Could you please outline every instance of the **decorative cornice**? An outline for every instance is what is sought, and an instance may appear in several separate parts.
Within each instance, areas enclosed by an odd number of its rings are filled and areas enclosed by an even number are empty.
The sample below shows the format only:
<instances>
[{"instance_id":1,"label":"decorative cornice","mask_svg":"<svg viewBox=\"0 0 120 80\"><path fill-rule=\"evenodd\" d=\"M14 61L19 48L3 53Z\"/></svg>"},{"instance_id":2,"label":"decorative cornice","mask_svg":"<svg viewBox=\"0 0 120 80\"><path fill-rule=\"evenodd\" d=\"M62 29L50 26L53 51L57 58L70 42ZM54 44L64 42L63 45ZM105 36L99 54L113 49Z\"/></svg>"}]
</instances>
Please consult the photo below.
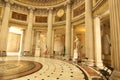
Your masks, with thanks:
<instances>
[{"instance_id":1,"label":"decorative cornice","mask_svg":"<svg viewBox=\"0 0 120 80\"><path fill-rule=\"evenodd\" d=\"M61 26L59 25L65 25L66 23L66 21L59 21L61 22L57 22L52 25L55 26L59 26L57 25Z\"/></svg>"},{"instance_id":2,"label":"decorative cornice","mask_svg":"<svg viewBox=\"0 0 120 80\"><path fill-rule=\"evenodd\" d=\"M20 21L12 19L11 18L10 22L18 24L26 25L27 27L28 23L24 21Z\"/></svg>"},{"instance_id":3,"label":"decorative cornice","mask_svg":"<svg viewBox=\"0 0 120 80\"><path fill-rule=\"evenodd\" d=\"M48 10L46 9L35 9L34 14L37 15L48 15Z\"/></svg>"},{"instance_id":4,"label":"decorative cornice","mask_svg":"<svg viewBox=\"0 0 120 80\"><path fill-rule=\"evenodd\" d=\"M48 24L46 23L34 23L34 26L48 26Z\"/></svg>"},{"instance_id":5,"label":"decorative cornice","mask_svg":"<svg viewBox=\"0 0 120 80\"><path fill-rule=\"evenodd\" d=\"M94 11L100 7L105 1L106 0L99 0L95 5L92 10Z\"/></svg>"},{"instance_id":6,"label":"decorative cornice","mask_svg":"<svg viewBox=\"0 0 120 80\"><path fill-rule=\"evenodd\" d=\"M101 15L108 10L109 10L108 0L99 0L93 8L93 17L95 17L97 15Z\"/></svg>"},{"instance_id":7,"label":"decorative cornice","mask_svg":"<svg viewBox=\"0 0 120 80\"><path fill-rule=\"evenodd\" d=\"M15 1L26 4L36 6L50 6L59 4L66 1L67 0L15 0Z\"/></svg>"},{"instance_id":8,"label":"decorative cornice","mask_svg":"<svg viewBox=\"0 0 120 80\"><path fill-rule=\"evenodd\" d=\"M85 13L84 13L80 15L79 16L72 19L72 23L82 19L85 18Z\"/></svg>"},{"instance_id":9,"label":"decorative cornice","mask_svg":"<svg viewBox=\"0 0 120 80\"><path fill-rule=\"evenodd\" d=\"M26 13L27 12L28 14L29 11L27 7L15 4L11 6L11 10L17 11L15 10Z\"/></svg>"},{"instance_id":10,"label":"decorative cornice","mask_svg":"<svg viewBox=\"0 0 120 80\"><path fill-rule=\"evenodd\" d=\"M28 7L31 6L38 9L45 9L53 7L52 8L58 7L63 5L68 1L65 1L56 5L48 6L34 6L22 3L19 2L14 0L14 3L24 6Z\"/></svg>"}]
</instances>

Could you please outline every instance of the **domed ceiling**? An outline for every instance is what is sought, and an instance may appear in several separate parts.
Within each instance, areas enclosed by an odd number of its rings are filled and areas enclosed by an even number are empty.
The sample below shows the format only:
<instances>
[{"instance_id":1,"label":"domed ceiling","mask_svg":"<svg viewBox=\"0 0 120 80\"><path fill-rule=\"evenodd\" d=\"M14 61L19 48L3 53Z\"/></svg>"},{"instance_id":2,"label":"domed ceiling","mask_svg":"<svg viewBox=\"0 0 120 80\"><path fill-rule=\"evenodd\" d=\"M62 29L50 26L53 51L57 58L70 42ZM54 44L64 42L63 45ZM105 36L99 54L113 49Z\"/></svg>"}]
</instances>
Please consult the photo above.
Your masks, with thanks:
<instances>
[{"instance_id":1,"label":"domed ceiling","mask_svg":"<svg viewBox=\"0 0 120 80\"><path fill-rule=\"evenodd\" d=\"M26 4L36 6L47 6L56 5L61 3L67 0L13 0L15 1Z\"/></svg>"}]
</instances>

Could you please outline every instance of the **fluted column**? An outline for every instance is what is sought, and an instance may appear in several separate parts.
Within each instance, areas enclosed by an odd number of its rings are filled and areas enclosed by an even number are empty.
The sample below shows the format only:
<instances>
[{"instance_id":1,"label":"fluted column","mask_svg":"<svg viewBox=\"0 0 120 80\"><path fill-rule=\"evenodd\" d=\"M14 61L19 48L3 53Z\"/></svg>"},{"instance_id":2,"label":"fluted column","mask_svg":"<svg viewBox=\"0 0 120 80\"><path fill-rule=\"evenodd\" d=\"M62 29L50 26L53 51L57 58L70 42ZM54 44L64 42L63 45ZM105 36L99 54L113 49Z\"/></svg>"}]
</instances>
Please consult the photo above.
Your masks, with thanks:
<instances>
[{"instance_id":1,"label":"fluted column","mask_svg":"<svg viewBox=\"0 0 120 80\"><path fill-rule=\"evenodd\" d=\"M100 27L100 18L99 17L95 17L94 20L94 31L95 45L95 65L99 67L102 67L103 65L102 60L102 56L101 58L102 54L101 49L102 51L101 46L101 34L100 30L101 32Z\"/></svg>"},{"instance_id":2,"label":"fluted column","mask_svg":"<svg viewBox=\"0 0 120 80\"><path fill-rule=\"evenodd\" d=\"M120 60L119 62L120 56L120 10L119 6L120 4L120 0L109 0L110 15L110 25L111 39L111 51L112 49L111 53L112 51L111 55L112 65L116 70L120 71Z\"/></svg>"},{"instance_id":3,"label":"fluted column","mask_svg":"<svg viewBox=\"0 0 120 80\"><path fill-rule=\"evenodd\" d=\"M48 27L47 38L47 42L48 54L49 55L51 56L52 52L53 54L52 49L52 32L53 20L53 9L51 8L49 9L48 20Z\"/></svg>"},{"instance_id":4,"label":"fluted column","mask_svg":"<svg viewBox=\"0 0 120 80\"><path fill-rule=\"evenodd\" d=\"M31 42L32 38L31 40L32 35L32 31L33 21L33 10L34 9L30 8L29 16L27 17L29 17L28 20L28 26L26 30L25 37L24 50L24 55L26 55L30 56L31 55L30 51L31 53L31 45L32 43Z\"/></svg>"},{"instance_id":5,"label":"fluted column","mask_svg":"<svg viewBox=\"0 0 120 80\"><path fill-rule=\"evenodd\" d=\"M67 3L66 16L66 26L65 39L65 47L66 51L65 49L65 56L67 60L68 58L68 61L71 57L71 17L70 12L71 14L70 9L71 6L69 0Z\"/></svg>"},{"instance_id":6,"label":"fluted column","mask_svg":"<svg viewBox=\"0 0 120 80\"><path fill-rule=\"evenodd\" d=\"M5 5L4 14L2 19L2 23L0 35L0 49L1 51L0 56L6 56L7 45L7 41L9 29L9 23L10 9L10 3L8 2L7 1Z\"/></svg>"},{"instance_id":7,"label":"fluted column","mask_svg":"<svg viewBox=\"0 0 120 80\"><path fill-rule=\"evenodd\" d=\"M85 44L86 48L86 56L88 59L88 65L93 66L94 64L93 65L94 59L94 48L93 44L94 46L93 40L94 42L93 35L93 25L92 12L92 0L85 0L85 26L86 30L85 35L85 40L86 46Z\"/></svg>"}]
</instances>

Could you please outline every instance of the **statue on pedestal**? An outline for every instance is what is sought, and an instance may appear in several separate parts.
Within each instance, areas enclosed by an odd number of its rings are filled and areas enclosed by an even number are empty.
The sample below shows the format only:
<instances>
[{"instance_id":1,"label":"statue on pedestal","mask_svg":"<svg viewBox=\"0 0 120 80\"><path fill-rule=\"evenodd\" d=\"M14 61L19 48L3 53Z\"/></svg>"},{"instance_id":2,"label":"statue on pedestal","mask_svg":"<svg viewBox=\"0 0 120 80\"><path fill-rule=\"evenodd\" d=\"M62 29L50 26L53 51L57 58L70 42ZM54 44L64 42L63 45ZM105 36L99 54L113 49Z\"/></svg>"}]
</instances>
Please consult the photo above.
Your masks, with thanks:
<instances>
[{"instance_id":1,"label":"statue on pedestal","mask_svg":"<svg viewBox=\"0 0 120 80\"><path fill-rule=\"evenodd\" d=\"M79 38L76 36L75 42L74 40L76 46L74 50L74 55L73 59L76 60L81 58L80 49L82 48Z\"/></svg>"}]
</instances>

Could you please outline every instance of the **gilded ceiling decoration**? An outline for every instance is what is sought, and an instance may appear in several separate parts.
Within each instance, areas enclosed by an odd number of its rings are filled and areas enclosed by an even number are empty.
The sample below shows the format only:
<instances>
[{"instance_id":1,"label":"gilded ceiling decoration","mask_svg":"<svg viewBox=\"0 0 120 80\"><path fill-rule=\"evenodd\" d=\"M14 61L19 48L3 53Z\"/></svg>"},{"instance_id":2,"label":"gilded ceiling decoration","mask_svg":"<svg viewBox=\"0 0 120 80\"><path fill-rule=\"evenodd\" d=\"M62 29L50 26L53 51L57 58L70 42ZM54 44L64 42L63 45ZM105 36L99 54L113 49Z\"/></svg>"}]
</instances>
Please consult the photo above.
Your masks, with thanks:
<instances>
[{"instance_id":1,"label":"gilded ceiling decoration","mask_svg":"<svg viewBox=\"0 0 120 80\"><path fill-rule=\"evenodd\" d=\"M37 6L47 6L56 5L65 1L67 0L16 0L14 1L18 1L18 2L30 5Z\"/></svg>"}]
</instances>

